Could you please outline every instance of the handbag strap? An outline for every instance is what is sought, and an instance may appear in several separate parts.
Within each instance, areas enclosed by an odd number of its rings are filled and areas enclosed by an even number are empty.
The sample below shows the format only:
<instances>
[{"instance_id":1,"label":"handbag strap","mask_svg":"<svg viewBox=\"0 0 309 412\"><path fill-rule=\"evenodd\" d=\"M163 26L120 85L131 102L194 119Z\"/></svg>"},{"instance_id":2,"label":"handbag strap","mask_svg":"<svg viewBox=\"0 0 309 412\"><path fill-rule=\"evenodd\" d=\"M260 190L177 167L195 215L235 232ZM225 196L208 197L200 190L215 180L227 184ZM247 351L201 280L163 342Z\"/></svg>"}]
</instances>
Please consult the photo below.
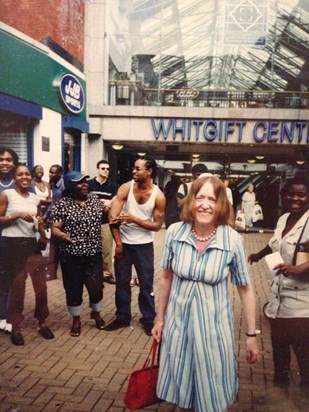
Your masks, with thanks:
<instances>
[{"instance_id":1,"label":"handbag strap","mask_svg":"<svg viewBox=\"0 0 309 412\"><path fill-rule=\"evenodd\" d=\"M296 258L297 250L302 238L304 232L309 220L309 219L308 217L303 227L301 232L294 249L293 264L294 266L296 263Z\"/></svg>"},{"instance_id":2,"label":"handbag strap","mask_svg":"<svg viewBox=\"0 0 309 412\"><path fill-rule=\"evenodd\" d=\"M151 367L159 365L160 357L161 341L159 344L154 338L148 355L143 366L143 368L145 368L150 365Z\"/></svg>"}]
</instances>

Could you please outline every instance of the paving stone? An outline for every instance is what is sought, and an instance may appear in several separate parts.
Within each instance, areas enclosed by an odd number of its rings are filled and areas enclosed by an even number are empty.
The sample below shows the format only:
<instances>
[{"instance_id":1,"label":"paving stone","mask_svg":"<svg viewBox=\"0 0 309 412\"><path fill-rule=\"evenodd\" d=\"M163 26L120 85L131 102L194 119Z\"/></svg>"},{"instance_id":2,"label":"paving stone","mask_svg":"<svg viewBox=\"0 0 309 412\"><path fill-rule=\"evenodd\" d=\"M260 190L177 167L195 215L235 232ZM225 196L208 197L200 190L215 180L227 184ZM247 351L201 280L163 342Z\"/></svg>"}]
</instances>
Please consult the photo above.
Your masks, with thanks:
<instances>
[{"instance_id":1,"label":"paving stone","mask_svg":"<svg viewBox=\"0 0 309 412\"><path fill-rule=\"evenodd\" d=\"M82 317L82 329L80 337L74 338L69 335L72 320L67 312L60 270L57 280L47 282L50 314L48 323L55 335L55 339L46 342L37 332L37 321L33 318L34 296L31 280L27 279L25 306L24 336L27 344L22 347L14 347L6 334L0 334L0 412L61 412L68 411L107 412L129 412L122 402L130 373L143 365L151 344L151 337L146 336L139 322L138 296L139 287L132 288L132 321L130 327L112 332L101 331L95 328L94 322L89 319L88 298L87 292L84 293L84 311ZM262 396L272 390L273 371L269 321L263 315L263 306L269 297L271 278L264 260L249 267L257 298L257 329L261 330L258 340L260 351L260 360L258 364L251 367L245 362L245 323L236 288L229 285L234 311L236 348L238 356L239 392L235 403L229 408L228 412L295 412L308 412L306 401L302 399L298 389L299 377L296 361L293 355L291 375L292 382L287 401L283 405L285 409L278 409L279 405ZM105 283L102 316L107 323L115 318L114 286ZM264 233L244 233L244 237L247 255L264 247L271 235ZM158 298L158 281L160 269L161 252L165 229L155 234L155 297ZM172 412L174 406L165 402L139 410L146 412Z\"/></svg>"}]
</instances>

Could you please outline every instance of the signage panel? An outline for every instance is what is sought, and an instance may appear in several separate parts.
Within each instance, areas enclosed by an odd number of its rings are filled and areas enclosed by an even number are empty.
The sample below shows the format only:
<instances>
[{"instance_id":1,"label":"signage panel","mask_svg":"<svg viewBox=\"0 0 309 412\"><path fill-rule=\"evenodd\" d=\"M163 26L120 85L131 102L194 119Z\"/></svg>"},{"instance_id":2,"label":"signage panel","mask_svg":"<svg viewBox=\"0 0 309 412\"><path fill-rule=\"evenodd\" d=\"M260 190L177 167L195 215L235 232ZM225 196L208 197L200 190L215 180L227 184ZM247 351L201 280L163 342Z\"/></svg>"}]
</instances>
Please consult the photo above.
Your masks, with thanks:
<instances>
[{"instance_id":1,"label":"signage panel","mask_svg":"<svg viewBox=\"0 0 309 412\"><path fill-rule=\"evenodd\" d=\"M71 113L78 114L83 110L85 102L85 96L83 88L79 81L74 75L70 74L66 74L61 78L60 85L60 92L62 100L64 104Z\"/></svg>"}]
</instances>

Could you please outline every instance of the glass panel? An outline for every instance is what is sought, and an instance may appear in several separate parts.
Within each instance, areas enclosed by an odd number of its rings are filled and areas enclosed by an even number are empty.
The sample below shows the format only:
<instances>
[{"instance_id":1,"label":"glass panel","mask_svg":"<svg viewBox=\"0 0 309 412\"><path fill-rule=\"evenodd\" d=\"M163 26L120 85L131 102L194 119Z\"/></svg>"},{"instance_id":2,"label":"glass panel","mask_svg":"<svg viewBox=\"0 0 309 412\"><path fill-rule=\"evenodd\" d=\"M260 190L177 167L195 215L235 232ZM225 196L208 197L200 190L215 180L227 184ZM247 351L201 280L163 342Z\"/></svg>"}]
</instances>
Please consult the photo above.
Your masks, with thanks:
<instances>
[{"instance_id":1,"label":"glass panel","mask_svg":"<svg viewBox=\"0 0 309 412\"><path fill-rule=\"evenodd\" d=\"M179 104L183 103L169 89L226 90L257 90L261 89L283 91L287 90L304 91L304 84L308 83L308 70L306 63L309 50L309 14L307 9L308 1L292 0L251 0L247 2L239 0L166 0L108 0L110 15L106 32L110 57L110 70L109 75L112 104L140 104L144 105ZM200 105L201 98L191 95L186 103Z\"/></svg>"}]
</instances>

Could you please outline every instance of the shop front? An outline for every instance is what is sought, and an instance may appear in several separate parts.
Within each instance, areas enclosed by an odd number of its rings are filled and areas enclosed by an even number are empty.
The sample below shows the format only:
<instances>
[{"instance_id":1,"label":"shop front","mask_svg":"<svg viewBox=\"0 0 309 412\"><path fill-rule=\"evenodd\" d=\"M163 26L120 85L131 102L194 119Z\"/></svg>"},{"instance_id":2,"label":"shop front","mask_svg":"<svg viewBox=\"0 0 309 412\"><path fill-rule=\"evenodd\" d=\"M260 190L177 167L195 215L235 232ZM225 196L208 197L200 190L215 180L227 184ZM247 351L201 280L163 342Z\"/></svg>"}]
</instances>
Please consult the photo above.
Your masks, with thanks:
<instances>
[{"instance_id":1,"label":"shop front","mask_svg":"<svg viewBox=\"0 0 309 412\"><path fill-rule=\"evenodd\" d=\"M46 170L53 164L61 164L65 171L74 169L83 170L85 163L81 149L89 128L86 118L86 84L83 73L70 64L66 62L44 45L1 23L0 24L0 65L1 69L0 84L0 145L10 147L17 152L21 161L26 163L31 167L36 164L42 164Z\"/></svg>"}]
</instances>

